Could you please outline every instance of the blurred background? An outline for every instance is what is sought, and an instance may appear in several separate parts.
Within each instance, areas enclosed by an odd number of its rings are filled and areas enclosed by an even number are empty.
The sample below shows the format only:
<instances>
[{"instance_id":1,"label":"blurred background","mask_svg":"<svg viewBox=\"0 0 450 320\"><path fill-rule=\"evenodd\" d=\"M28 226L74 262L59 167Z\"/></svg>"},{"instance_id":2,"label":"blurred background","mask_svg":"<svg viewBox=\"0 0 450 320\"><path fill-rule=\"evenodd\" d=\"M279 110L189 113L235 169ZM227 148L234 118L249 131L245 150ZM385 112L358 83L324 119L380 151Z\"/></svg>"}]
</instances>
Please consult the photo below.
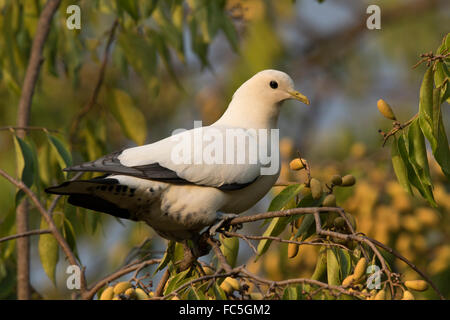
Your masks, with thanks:
<instances>
[{"instance_id":1,"label":"blurred background","mask_svg":"<svg viewBox=\"0 0 450 320\"><path fill-rule=\"evenodd\" d=\"M358 230L396 249L433 278L446 297L450 298L450 244L449 239L450 185L437 166L432 165L435 197L439 207L431 208L423 199L409 197L396 181L390 160L389 147L383 148L378 128L387 131L393 125L378 113L376 101L382 98L391 104L400 122L410 119L418 110L419 90L425 67L412 68L421 53L434 51L450 28L450 2L433 0L379 0L375 2L381 9L381 30L370 30L366 28L367 8L374 1L314 0L235 0L221 1L209 11L202 10L201 1L167 1L164 5L155 1L62 1L54 20L44 51L44 60L32 107L31 125L54 129L72 152L74 163L94 159L104 154L137 144L150 143L170 135L177 128L193 128L193 120L202 120L205 125L212 123L222 114L236 89L253 74L264 69L280 69L293 77L297 89L311 100L310 106L287 101L279 120L283 165L280 181L303 181L302 174L290 172L287 164L298 152L309 161L314 176L326 182L333 174L355 174L357 184L337 194L339 204L356 216ZM156 258L163 255L166 243L144 224L125 221L90 211L76 209L62 202L56 211L70 217L76 235L78 256L85 266L89 284L119 268L142 243ZM39 13L44 3L40 0L1 0L0 8L0 127L15 125L20 90ZM286 246L274 244L263 258L254 263L247 245L242 241L238 263L248 263L252 270L275 280L291 277L310 277L318 254L313 246L303 246L297 258L286 260ZM36 236L31 238L31 282L35 298L69 298L71 293L65 285L67 263L61 253L57 268L55 285L44 273L40 262ZM34 131L28 135L35 144L42 187L60 182L64 179L41 131ZM111 47L103 85L96 104L80 122L75 134L71 137L71 127L76 116L90 98L97 79L109 33L117 15L121 20ZM0 299L15 299L15 241L0 243ZM0 237L14 234L15 188L0 178ZM16 161L12 133L0 130L0 168L14 174ZM66 7L77 3L81 8L81 30L68 30ZM264 212L274 195L281 190L278 186L247 213ZM418 278L403 263L397 262L392 265L408 279ZM32 208L30 212L30 229L39 228L40 214ZM255 223L242 232L261 234L265 228ZM131 113L140 121L132 122L122 113ZM450 124L450 114L444 110L444 123ZM422 297L436 298L429 289ZM198 16L202 14L207 15L206 26ZM50 203L43 193L40 200Z\"/></svg>"}]
</instances>

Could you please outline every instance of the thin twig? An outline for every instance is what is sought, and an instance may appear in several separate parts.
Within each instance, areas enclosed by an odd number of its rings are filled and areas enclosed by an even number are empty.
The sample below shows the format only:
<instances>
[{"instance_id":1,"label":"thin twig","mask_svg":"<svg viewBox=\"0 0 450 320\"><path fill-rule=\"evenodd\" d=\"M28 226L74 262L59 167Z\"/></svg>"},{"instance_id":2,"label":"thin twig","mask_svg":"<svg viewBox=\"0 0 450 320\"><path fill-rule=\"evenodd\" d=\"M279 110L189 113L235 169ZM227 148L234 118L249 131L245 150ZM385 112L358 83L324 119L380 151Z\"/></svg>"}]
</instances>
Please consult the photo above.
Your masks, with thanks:
<instances>
[{"instance_id":1,"label":"thin twig","mask_svg":"<svg viewBox=\"0 0 450 320\"><path fill-rule=\"evenodd\" d=\"M365 236L368 240L396 257L401 260L414 270L430 284L442 300L446 299L437 287L429 277L419 269L411 262L395 250L374 239Z\"/></svg>"},{"instance_id":2,"label":"thin twig","mask_svg":"<svg viewBox=\"0 0 450 320\"><path fill-rule=\"evenodd\" d=\"M402 130L410 125L418 116L418 114L416 114L409 120L403 124L402 124L398 122L394 122L394 126L392 130L387 133L385 133L380 130L379 129L380 134L383 136L383 142L382 146L384 147L387 141L391 136L395 135L398 131Z\"/></svg>"},{"instance_id":3,"label":"thin twig","mask_svg":"<svg viewBox=\"0 0 450 320\"><path fill-rule=\"evenodd\" d=\"M169 278L170 274L169 268L166 268L165 272L164 272L160 281L159 282L154 294L157 298L158 297L162 296L164 289L165 286Z\"/></svg>"},{"instance_id":4,"label":"thin twig","mask_svg":"<svg viewBox=\"0 0 450 320\"><path fill-rule=\"evenodd\" d=\"M18 188L25 192L25 193L32 201L48 225L50 230L65 254L71 265L79 265L75 256L64 238L56 226L50 214L44 207L40 202L36 195L21 181L16 180L0 168L0 175L7 179L7 180ZM86 290L86 281L84 273L85 272L81 272L80 290L83 294Z\"/></svg>"},{"instance_id":5,"label":"thin twig","mask_svg":"<svg viewBox=\"0 0 450 320\"><path fill-rule=\"evenodd\" d=\"M57 195L52 202L48 210L49 213L52 214L54 210L55 209L58 202L62 196L63 195ZM74 177L73 177L68 181L73 181L77 179L82 175L85 173L83 172L77 172Z\"/></svg>"},{"instance_id":6,"label":"thin twig","mask_svg":"<svg viewBox=\"0 0 450 320\"><path fill-rule=\"evenodd\" d=\"M24 237L28 237L28 236L44 234L48 233L52 233L53 232L49 229L39 229L37 230L33 230L22 233L4 237L2 238L0 238L0 243L2 242L11 240Z\"/></svg>"},{"instance_id":7,"label":"thin twig","mask_svg":"<svg viewBox=\"0 0 450 320\"><path fill-rule=\"evenodd\" d=\"M43 53L44 46L50 31L51 23L52 19L60 4L61 0L48 0L40 14L32 44L29 58L21 90L20 98L17 110L17 127L23 129L18 130L17 134L20 138L24 138L26 134L24 128L28 127L30 120L32 101L36 85L38 80L41 67L44 60ZM27 300L31 298L30 281L30 266L29 237L24 237L17 240L17 298ZM16 229L18 233L23 233L28 231L28 203L26 199L16 207Z\"/></svg>"},{"instance_id":8,"label":"thin twig","mask_svg":"<svg viewBox=\"0 0 450 320\"><path fill-rule=\"evenodd\" d=\"M89 100L75 117L72 123L70 131L70 140L72 144L74 143L76 134L81 120L92 108L96 104L98 96L100 92L101 87L103 83L107 65L110 48L114 39L115 32L120 21L116 18L113 23L112 27L110 29L108 39L104 50L102 63L99 70L97 81L91 96Z\"/></svg>"},{"instance_id":9,"label":"thin twig","mask_svg":"<svg viewBox=\"0 0 450 320\"><path fill-rule=\"evenodd\" d=\"M215 254L218 259L221 266L225 271L225 272L229 272L233 269L232 268L227 262L225 257L217 244L216 240L213 239L208 237L207 242L211 246Z\"/></svg>"},{"instance_id":10,"label":"thin twig","mask_svg":"<svg viewBox=\"0 0 450 320\"><path fill-rule=\"evenodd\" d=\"M141 269L149 265L159 263L162 259L151 259L133 265L124 267L111 274L99 281L91 288L83 294L82 293L82 298L88 300L92 299L98 290L99 290L110 282L115 280L121 277L138 269Z\"/></svg>"}]
</instances>

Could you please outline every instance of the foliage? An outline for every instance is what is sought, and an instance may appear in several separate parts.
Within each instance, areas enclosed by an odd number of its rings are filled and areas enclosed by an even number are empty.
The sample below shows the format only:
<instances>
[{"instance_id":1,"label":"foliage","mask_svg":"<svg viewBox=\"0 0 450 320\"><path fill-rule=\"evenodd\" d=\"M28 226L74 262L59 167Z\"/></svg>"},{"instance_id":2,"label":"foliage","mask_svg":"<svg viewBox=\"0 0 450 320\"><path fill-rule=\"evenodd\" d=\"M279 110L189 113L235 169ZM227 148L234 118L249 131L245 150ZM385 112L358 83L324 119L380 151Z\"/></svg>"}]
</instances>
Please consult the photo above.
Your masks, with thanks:
<instances>
[{"instance_id":1,"label":"foliage","mask_svg":"<svg viewBox=\"0 0 450 320\"><path fill-rule=\"evenodd\" d=\"M450 99L449 79L450 49L450 34L446 34L435 54L422 54L423 59L417 64L427 62L427 68L420 88L419 113L403 125L397 121L389 106L386 107L391 111L394 122L392 131L383 134L385 141L390 137L394 136L391 149L392 161L397 178L406 191L412 194L411 185L433 206L437 206L433 194L433 185L431 180L425 143L425 137L430 144L433 155L445 175L450 179L450 150L441 110L441 105ZM398 130L400 137L396 137ZM387 115L380 109L384 116Z\"/></svg>"},{"instance_id":2,"label":"foliage","mask_svg":"<svg viewBox=\"0 0 450 320\"><path fill-rule=\"evenodd\" d=\"M422 76L418 114L407 122L394 121L392 130L384 135L385 142L390 138L392 165L399 184L394 181L382 149L365 155L366 145L334 142L341 132L328 123L323 127L310 127L334 116L328 107L321 109L321 101L335 101L347 94L339 114L353 114L354 110L343 108L359 96L381 95L386 88L376 89L378 62L367 50L351 50L353 40L341 36L357 32L344 29L318 37L313 33L305 32L306 44L292 39L292 34L298 34L297 22L310 28L307 23L294 14L297 5L291 1L223 1L194 0L182 1L95 0L78 2L83 11L82 30L66 29L66 7L73 2L63 0L53 22L44 50L44 61L33 102L31 125L25 138L18 137L16 128L4 127L0 133L1 168L17 172L18 179L34 192L52 216L56 226L80 264L88 265L89 277L99 279L91 297L110 299L155 299L156 284L151 281L157 273L170 272L161 294L170 299L350 299L387 298L411 298L407 280L418 279L417 272L382 248L380 256L363 241L347 238L354 235L347 222L355 222L354 229L393 248L428 274L447 298L450 294L448 283L450 249L445 240L448 233L449 191L449 154L444 106L449 100L449 35L445 36L436 52L421 56L428 69L407 72L410 77ZM313 116L301 117L288 109L286 132L296 139L287 143L280 179L288 184L273 189L273 199L263 209L272 212L294 209L323 208L332 194L345 211L347 220L336 211L319 211L323 230L343 234L342 238L317 233L314 214L296 214L266 219L262 225L247 226L239 233L229 229L220 235L218 247L233 272L224 271L219 253L184 270L179 268L186 255L180 243L160 243L157 236L143 224L128 224L116 243L111 244L108 237L117 225L116 220L48 197L42 190L46 187L72 177L61 170L73 163L95 159L126 144L142 144L166 134L178 117L190 119L197 111L207 123L216 118L237 86L256 71L277 66L301 75L300 85L315 90L314 110L308 110ZM38 19L46 1L3 0L0 6L0 121L9 126L13 123L25 73ZM416 17L403 31L403 21L394 21L380 33L377 45L389 63L414 63L418 53L430 49L444 33L435 8L420 19ZM33 298L67 298L71 292L64 287L66 261L53 234L40 234L34 238L42 268ZM15 298L16 262L15 240L0 241L0 298ZM15 207L26 198L23 191L3 184L5 192L1 195L0 238L16 234ZM344 158L339 164L320 163L320 154L311 161L313 170L289 171L288 161L294 157L294 144L312 155L317 148L331 159ZM365 290L364 285L371 274L356 276L362 256L368 264L386 262L382 277L382 291ZM331 183L331 177L347 172L357 178L355 186L342 187ZM219 72L218 87L206 86L195 75L196 68L203 74ZM361 140L376 118L352 116L351 121L365 127L357 133ZM30 229L48 229L47 225L33 207L30 213ZM103 283L104 277L115 269L130 267L134 273ZM80 247L102 252L106 258L101 261L79 254ZM311 194L311 175L322 182L319 197ZM417 87L406 81L397 81L396 93ZM432 289L420 293L414 292L415 298L438 298ZM417 41L412 42L404 34L417 29ZM430 208L421 199L411 198L415 190L435 208ZM397 114L403 117L401 103L395 103ZM195 102L200 108L186 110L185 106ZM190 101L185 92L200 92ZM261 236L250 239L250 230ZM302 279L294 283L282 282L290 279ZM341 152L334 154L328 143ZM295 28L285 33L288 24ZM432 152L427 155L427 142ZM245 262L247 269L239 269Z\"/></svg>"}]
</instances>

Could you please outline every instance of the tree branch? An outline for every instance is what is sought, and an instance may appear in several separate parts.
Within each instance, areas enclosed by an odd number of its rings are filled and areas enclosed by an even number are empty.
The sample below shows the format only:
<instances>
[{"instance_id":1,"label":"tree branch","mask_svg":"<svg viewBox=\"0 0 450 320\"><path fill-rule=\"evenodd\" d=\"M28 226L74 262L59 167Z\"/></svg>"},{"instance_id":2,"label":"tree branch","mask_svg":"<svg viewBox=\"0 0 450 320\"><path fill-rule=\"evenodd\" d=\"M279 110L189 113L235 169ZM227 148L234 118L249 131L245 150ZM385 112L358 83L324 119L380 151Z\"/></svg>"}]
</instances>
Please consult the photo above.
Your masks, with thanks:
<instances>
[{"instance_id":1,"label":"tree branch","mask_svg":"<svg viewBox=\"0 0 450 320\"><path fill-rule=\"evenodd\" d=\"M149 265L159 263L162 259L151 259L142 262L129 265L124 267L109 275L103 279L99 281L91 288L86 291L82 296L83 299L89 300L93 298L97 291L110 282L115 280L123 276L136 270L141 269Z\"/></svg>"},{"instance_id":2,"label":"tree branch","mask_svg":"<svg viewBox=\"0 0 450 320\"><path fill-rule=\"evenodd\" d=\"M60 4L60 0L48 0L40 15L32 45L31 52L24 78L18 107L17 122L18 132L19 137L24 138L27 132L23 128L28 126L31 110L32 99L43 59L42 53L50 28L52 18ZM29 270L30 266L29 240L26 236L18 239L17 244L17 298L23 300L27 300L31 298ZM22 233L27 232L28 228L28 205L26 200L20 203L16 210L16 226L17 232Z\"/></svg>"},{"instance_id":3,"label":"tree branch","mask_svg":"<svg viewBox=\"0 0 450 320\"><path fill-rule=\"evenodd\" d=\"M59 244L66 256L69 262L73 265L79 265L74 254L70 248L66 241L59 231L54 222L50 214L43 206L40 202L36 195L21 181L16 180L0 168L0 175L18 188L25 192L25 193L31 200L35 205L38 210L47 223L51 232ZM81 287L80 289L83 294L86 290L86 281L85 276L83 271L81 274Z\"/></svg>"},{"instance_id":4,"label":"tree branch","mask_svg":"<svg viewBox=\"0 0 450 320\"><path fill-rule=\"evenodd\" d=\"M29 231L22 233L4 237L2 238L0 238L0 243L2 242L29 236L42 234L51 233L53 232L49 229L39 229L37 230L36 230Z\"/></svg>"},{"instance_id":5,"label":"tree branch","mask_svg":"<svg viewBox=\"0 0 450 320\"><path fill-rule=\"evenodd\" d=\"M99 93L104 79L108 58L110 48L114 39L115 32L119 23L118 19L116 17L109 32L107 43L104 50L102 63L99 71L97 81L91 96L87 103L74 118L70 131L70 140L72 144L74 143L77 131L81 120L92 108L96 104Z\"/></svg>"}]
</instances>

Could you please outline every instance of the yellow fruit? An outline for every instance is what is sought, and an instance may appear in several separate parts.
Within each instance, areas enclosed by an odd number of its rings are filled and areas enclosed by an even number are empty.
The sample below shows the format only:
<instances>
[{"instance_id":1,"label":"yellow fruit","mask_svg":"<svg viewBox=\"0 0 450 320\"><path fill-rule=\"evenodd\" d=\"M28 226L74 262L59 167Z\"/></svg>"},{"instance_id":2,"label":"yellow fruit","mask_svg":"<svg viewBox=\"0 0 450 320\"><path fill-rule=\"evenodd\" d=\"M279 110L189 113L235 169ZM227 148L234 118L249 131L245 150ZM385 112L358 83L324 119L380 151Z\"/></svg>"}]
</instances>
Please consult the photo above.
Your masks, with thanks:
<instances>
[{"instance_id":1,"label":"yellow fruit","mask_svg":"<svg viewBox=\"0 0 450 320\"><path fill-rule=\"evenodd\" d=\"M319 199L322 195L322 187L320 181L314 178L312 178L310 182L310 186L311 190L312 198L315 200Z\"/></svg>"},{"instance_id":2,"label":"yellow fruit","mask_svg":"<svg viewBox=\"0 0 450 320\"><path fill-rule=\"evenodd\" d=\"M236 291L240 290L240 284L238 280L237 279L230 277L226 277L228 278L225 278L224 282L226 282L234 289L232 290L236 290Z\"/></svg>"},{"instance_id":3,"label":"yellow fruit","mask_svg":"<svg viewBox=\"0 0 450 320\"><path fill-rule=\"evenodd\" d=\"M342 182L341 186L353 186L355 184L356 180L354 176L350 174L348 175L344 175L346 176L342 177Z\"/></svg>"},{"instance_id":4,"label":"yellow fruit","mask_svg":"<svg viewBox=\"0 0 450 320\"><path fill-rule=\"evenodd\" d=\"M386 294L385 290L381 290L375 295L374 300L385 300Z\"/></svg>"},{"instance_id":5,"label":"yellow fruit","mask_svg":"<svg viewBox=\"0 0 450 320\"><path fill-rule=\"evenodd\" d=\"M338 186L342 184L342 177L338 175L333 175L331 179L332 184L334 185L338 185Z\"/></svg>"},{"instance_id":6,"label":"yellow fruit","mask_svg":"<svg viewBox=\"0 0 450 320\"><path fill-rule=\"evenodd\" d=\"M121 300L121 298L120 297L116 295L117 296L114 296L112 300Z\"/></svg>"},{"instance_id":7,"label":"yellow fruit","mask_svg":"<svg viewBox=\"0 0 450 320\"><path fill-rule=\"evenodd\" d=\"M125 291L131 287L131 283L126 281L125 281L117 283L114 287L114 294L118 295L125 292Z\"/></svg>"},{"instance_id":8,"label":"yellow fruit","mask_svg":"<svg viewBox=\"0 0 450 320\"><path fill-rule=\"evenodd\" d=\"M223 281L220 286L221 289L227 294L231 294L233 292L233 288L229 282L225 281Z\"/></svg>"},{"instance_id":9,"label":"yellow fruit","mask_svg":"<svg viewBox=\"0 0 450 320\"><path fill-rule=\"evenodd\" d=\"M175 297L171 298L171 300L179 300L181 299L177 296L173 296Z\"/></svg>"},{"instance_id":10,"label":"yellow fruit","mask_svg":"<svg viewBox=\"0 0 450 320\"><path fill-rule=\"evenodd\" d=\"M403 296L401 300L415 300L415 297L414 296L410 291L406 290L403 292Z\"/></svg>"},{"instance_id":11,"label":"yellow fruit","mask_svg":"<svg viewBox=\"0 0 450 320\"><path fill-rule=\"evenodd\" d=\"M152 291L151 290L148 294L149 298L155 297L154 296L154 292Z\"/></svg>"},{"instance_id":12,"label":"yellow fruit","mask_svg":"<svg viewBox=\"0 0 450 320\"><path fill-rule=\"evenodd\" d=\"M253 292L251 293L250 294L250 298L253 300L261 300L263 299L263 295L261 293L257 292Z\"/></svg>"},{"instance_id":13,"label":"yellow fruit","mask_svg":"<svg viewBox=\"0 0 450 320\"><path fill-rule=\"evenodd\" d=\"M354 280L354 275L350 275L348 276L342 281L342 285L343 287L347 287L350 286L355 279Z\"/></svg>"},{"instance_id":14,"label":"yellow fruit","mask_svg":"<svg viewBox=\"0 0 450 320\"><path fill-rule=\"evenodd\" d=\"M411 280L409 281L405 281L404 283L407 288L411 290L418 291L424 291L428 289L428 284L426 281L422 280Z\"/></svg>"},{"instance_id":15,"label":"yellow fruit","mask_svg":"<svg viewBox=\"0 0 450 320\"><path fill-rule=\"evenodd\" d=\"M358 280L363 277L366 271L367 266L367 262L365 258L361 258L358 262L355 267L354 274L355 279Z\"/></svg>"},{"instance_id":16,"label":"yellow fruit","mask_svg":"<svg viewBox=\"0 0 450 320\"><path fill-rule=\"evenodd\" d=\"M114 291L113 287L107 287L102 293L100 297L100 300L110 300L112 299L114 295Z\"/></svg>"},{"instance_id":17,"label":"yellow fruit","mask_svg":"<svg viewBox=\"0 0 450 320\"><path fill-rule=\"evenodd\" d=\"M396 120L396 118L391 107L390 107L388 103L386 103L383 99L379 99L377 102L377 106L381 114L385 117L392 120Z\"/></svg>"},{"instance_id":18,"label":"yellow fruit","mask_svg":"<svg viewBox=\"0 0 450 320\"><path fill-rule=\"evenodd\" d=\"M292 160L289 165L290 169L296 171L301 170L305 168L306 160L304 159L296 158Z\"/></svg>"},{"instance_id":19,"label":"yellow fruit","mask_svg":"<svg viewBox=\"0 0 450 320\"><path fill-rule=\"evenodd\" d=\"M328 194L324 199L322 205L325 207L335 207L336 205L336 197L332 194Z\"/></svg>"},{"instance_id":20,"label":"yellow fruit","mask_svg":"<svg viewBox=\"0 0 450 320\"><path fill-rule=\"evenodd\" d=\"M145 300L149 298L149 297L145 291L140 288L136 288L135 291L136 296L138 300Z\"/></svg>"},{"instance_id":21,"label":"yellow fruit","mask_svg":"<svg viewBox=\"0 0 450 320\"><path fill-rule=\"evenodd\" d=\"M294 243L289 243L288 246L288 258L293 258L297 256L299 248L299 245ZM296 239L295 236L293 236L289 239L293 241L297 240Z\"/></svg>"},{"instance_id":22,"label":"yellow fruit","mask_svg":"<svg viewBox=\"0 0 450 320\"><path fill-rule=\"evenodd\" d=\"M136 293L134 289L132 288L127 289L124 293L125 295L129 297L129 299L136 299Z\"/></svg>"}]
</instances>

